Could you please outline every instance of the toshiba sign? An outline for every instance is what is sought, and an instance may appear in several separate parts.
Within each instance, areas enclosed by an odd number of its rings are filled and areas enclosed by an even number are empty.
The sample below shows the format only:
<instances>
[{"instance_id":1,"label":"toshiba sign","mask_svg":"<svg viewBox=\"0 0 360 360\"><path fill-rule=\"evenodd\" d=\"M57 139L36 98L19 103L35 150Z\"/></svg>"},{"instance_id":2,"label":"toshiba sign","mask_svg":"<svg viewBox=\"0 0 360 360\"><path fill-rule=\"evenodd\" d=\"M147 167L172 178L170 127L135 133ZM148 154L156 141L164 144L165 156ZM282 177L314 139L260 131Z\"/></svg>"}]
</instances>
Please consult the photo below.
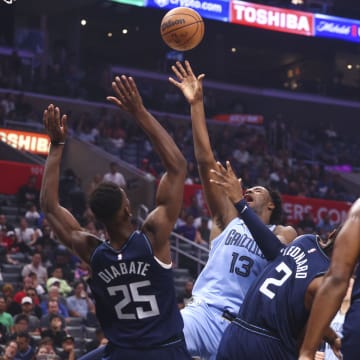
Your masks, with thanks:
<instances>
[{"instance_id":1,"label":"toshiba sign","mask_svg":"<svg viewBox=\"0 0 360 360\"><path fill-rule=\"evenodd\" d=\"M256 27L270 30L309 36L314 36L314 31L313 21L314 16L313 14L285 9L255 4L234 0L231 4L231 22L237 24Z\"/></svg>"},{"instance_id":2,"label":"toshiba sign","mask_svg":"<svg viewBox=\"0 0 360 360\"><path fill-rule=\"evenodd\" d=\"M49 139L47 135L41 133L37 133L22 131L0 128L0 140L12 146L17 149L27 151L32 153L41 154L47 154L49 145Z\"/></svg>"}]
</instances>

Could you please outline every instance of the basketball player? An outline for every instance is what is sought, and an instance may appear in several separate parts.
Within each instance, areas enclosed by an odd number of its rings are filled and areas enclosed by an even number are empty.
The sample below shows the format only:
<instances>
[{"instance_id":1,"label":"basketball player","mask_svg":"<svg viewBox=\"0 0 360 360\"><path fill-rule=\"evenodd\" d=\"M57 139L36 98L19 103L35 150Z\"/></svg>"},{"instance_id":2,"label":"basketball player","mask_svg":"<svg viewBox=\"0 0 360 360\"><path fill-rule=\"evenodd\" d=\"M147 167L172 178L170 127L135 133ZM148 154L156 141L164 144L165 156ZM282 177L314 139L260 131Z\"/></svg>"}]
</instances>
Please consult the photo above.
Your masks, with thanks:
<instances>
[{"instance_id":1,"label":"basketball player","mask_svg":"<svg viewBox=\"0 0 360 360\"><path fill-rule=\"evenodd\" d=\"M319 243L320 237L313 234L308 234L297 237L292 243L285 246L276 237L258 218L248 206L239 187L239 183L228 161L226 169L219 164L219 171L213 170L211 181L222 188L230 199L257 241L261 249L265 251L264 247L269 247L266 251L276 256L264 269L248 290L236 318L225 331L219 347L217 360L251 360L255 359L272 360L288 360L297 359L300 338L305 327L311 307L312 300L321 282L321 276L328 269L330 252L335 235L335 231L330 235L327 247L323 249ZM327 329L327 337L331 339L338 337L334 331Z\"/></svg>"},{"instance_id":2,"label":"basketball player","mask_svg":"<svg viewBox=\"0 0 360 360\"><path fill-rule=\"evenodd\" d=\"M303 344L300 351L300 355L299 359L304 360L313 359L316 351L320 343L324 329L328 326L339 308L347 290L350 279L356 268L356 275L353 288L350 308L347 313L343 327L343 334L341 350L343 355L343 360L359 360L360 330L360 268L358 264L360 256L360 199L357 199L350 209L346 220L342 228L337 237L331 261L330 267L315 298Z\"/></svg>"},{"instance_id":3,"label":"basketball player","mask_svg":"<svg viewBox=\"0 0 360 360\"><path fill-rule=\"evenodd\" d=\"M133 78L124 76L115 78L112 87L116 96L107 98L114 104L133 115L137 123L149 137L161 159L166 170L158 186L156 197L156 207L147 217L140 231L133 231L131 208L125 191L117 185L109 182L101 183L92 193L89 201L91 209L99 221L103 222L109 235L109 241L102 242L91 234L83 231L78 223L70 213L59 205L58 193L60 164L66 136L66 114L61 117L59 108L50 105L44 113L44 123L51 141L50 151L46 163L41 192L41 205L46 217L60 240L69 248L74 250L82 260L89 264L92 272L90 286L95 299L97 316L108 342L102 359L152 359L191 359L187 351L183 335L183 321L177 306L173 278L169 238L182 206L184 181L186 173L186 161L170 136L145 108Z\"/></svg>"},{"instance_id":4,"label":"basketball player","mask_svg":"<svg viewBox=\"0 0 360 360\"><path fill-rule=\"evenodd\" d=\"M182 91L190 105L195 154L207 204L211 214L213 224L210 236L212 244L207 263L195 282L193 290L193 301L181 310L184 321L184 333L187 346L191 355L213 360L216 355L219 342L225 329L236 314L250 285L257 277L267 262L267 254L262 254L248 229L242 220L238 218L236 210L229 199L220 188L210 182L210 169L218 167L212 151L206 125L203 97L202 83L204 75L195 76L187 60L184 67L179 61L172 69L178 81L169 77L170 82ZM279 194L263 187L257 186L247 190L246 200L264 224L268 224L269 228L286 243L294 239L296 235L294 228L277 225L281 217L281 200Z\"/></svg>"}]
</instances>

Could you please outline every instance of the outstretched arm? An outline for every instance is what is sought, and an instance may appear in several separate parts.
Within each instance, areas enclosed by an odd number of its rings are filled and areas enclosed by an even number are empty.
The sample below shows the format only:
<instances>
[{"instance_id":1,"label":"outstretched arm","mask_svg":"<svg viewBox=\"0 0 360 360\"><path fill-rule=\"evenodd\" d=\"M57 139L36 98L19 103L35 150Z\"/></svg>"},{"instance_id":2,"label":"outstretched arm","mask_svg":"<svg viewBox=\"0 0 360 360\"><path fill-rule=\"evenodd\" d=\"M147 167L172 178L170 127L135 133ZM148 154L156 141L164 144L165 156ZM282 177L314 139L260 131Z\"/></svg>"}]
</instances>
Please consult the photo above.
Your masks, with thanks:
<instances>
[{"instance_id":1,"label":"outstretched arm","mask_svg":"<svg viewBox=\"0 0 360 360\"><path fill-rule=\"evenodd\" d=\"M249 229L267 260L271 260L278 256L281 248L285 247L269 228L267 227L247 204L245 199L243 197L243 193L241 183L241 179L238 179L234 173L229 161L226 161L226 169L218 162L218 170L212 169L210 181L220 187L229 198L238 212L238 216L242 218Z\"/></svg>"},{"instance_id":2,"label":"outstretched arm","mask_svg":"<svg viewBox=\"0 0 360 360\"><path fill-rule=\"evenodd\" d=\"M111 85L117 97L108 97L108 100L133 115L137 123L148 136L155 150L159 155L166 170L159 183L156 196L156 207L149 215L144 223L143 228L152 242L155 256L167 263L171 263L169 237L171 232L179 215L183 201L183 191L186 172L186 161L176 144L168 133L144 106L135 82L133 78L122 75L121 78L117 77Z\"/></svg>"},{"instance_id":3,"label":"outstretched arm","mask_svg":"<svg viewBox=\"0 0 360 360\"><path fill-rule=\"evenodd\" d=\"M66 115L60 116L60 109L51 104L44 112L43 119L44 125L49 135L51 143L48 156L46 162L42 182L40 197L40 202L42 210L53 230L61 242L71 250L75 250L81 258L88 262L91 254L94 249L98 244L98 240L85 232L83 235L75 234L81 231L80 224L69 211L60 205L58 196L59 188L60 164L66 139L67 125L67 119ZM74 249L74 241L82 243L81 249Z\"/></svg>"},{"instance_id":4,"label":"outstretched arm","mask_svg":"<svg viewBox=\"0 0 360 360\"><path fill-rule=\"evenodd\" d=\"M181 90L189 103L191 108L191 116L195 156L197 161L199 172L205 195L206 201L213 219L213 226L217 227L212 229L211 240L220 233L232 219L236 217L236 211L227 197L223 195L222 190L209 181L210 175L210 169L217 167L213 152L211 146L208 131L206 126L206 122L203 98L203 90L202 81L206 75L202 74L196 77L193 72L189 62L185 60L185 67L178 61L172 69L178 81L170 77L169 81Z\"/></svg>"},{"instance_id":5,"label":"outstretched arm","mask_svg":"<svg viewBox=\"0 0 360 360\"><path fill-rule=\"evenodd\" d=\"M351 277L360 255L360 198L352 206L345 222L336 239L329 270L325 276L323 282L318 291L314 300L303 344L300 351L299 360L312 360L317 348L321 341L323 333L333 318L339 308L344 297Z\"/></svg>"}]
</instances>

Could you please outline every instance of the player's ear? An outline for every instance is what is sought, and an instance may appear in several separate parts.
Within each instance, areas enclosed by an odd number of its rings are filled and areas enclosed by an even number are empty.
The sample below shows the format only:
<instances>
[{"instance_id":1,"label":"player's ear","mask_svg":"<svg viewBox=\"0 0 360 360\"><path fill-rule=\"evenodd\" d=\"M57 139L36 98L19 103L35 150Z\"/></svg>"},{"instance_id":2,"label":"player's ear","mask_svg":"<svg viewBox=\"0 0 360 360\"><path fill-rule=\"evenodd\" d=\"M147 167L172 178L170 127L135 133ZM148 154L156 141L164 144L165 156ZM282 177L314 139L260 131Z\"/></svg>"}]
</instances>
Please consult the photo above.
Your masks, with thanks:
<instances>
[{"instance_id":1,"label":"player's ear","mask_svg":"<svg viewBox=\"0 0 360 360\"><path fill-rule=\"evenodd\" d=\"M269 201L267 207L269 211L273 211L275 208L275 203L274 205L273 201Z\"/></svg>"}]
</instances>

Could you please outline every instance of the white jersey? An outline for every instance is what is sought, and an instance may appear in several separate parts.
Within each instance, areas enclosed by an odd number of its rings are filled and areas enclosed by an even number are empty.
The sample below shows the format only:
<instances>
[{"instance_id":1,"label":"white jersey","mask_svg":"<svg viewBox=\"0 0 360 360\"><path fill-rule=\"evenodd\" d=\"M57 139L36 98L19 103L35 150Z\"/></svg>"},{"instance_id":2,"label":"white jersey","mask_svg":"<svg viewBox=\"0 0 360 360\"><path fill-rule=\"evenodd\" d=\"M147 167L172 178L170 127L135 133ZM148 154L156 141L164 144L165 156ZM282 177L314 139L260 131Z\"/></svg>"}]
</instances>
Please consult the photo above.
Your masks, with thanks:
<instances>
[{"instance_id":1,"label":"white jersey","mask_svg":"<svg viewBox=\"0 0 360 360\"><path fill-rule=\"evenodd\" d=\"M208 260L204 268L199 275L193 287L193 292L194 299L200 299L221 311L226 310L235 315L237 314L247 291L250 286L266 265L267 261L258 246L249 230L241 218L235 217L227 226L212 242L212 247L210 251ZM273 231L275 228L275 224L269 227Z\"/></svg>"},{"instance_id":2,"label":"white jersey","mask_svg":"<svg viewBox=\"0 0 360 360\"><path fill-rule=\"evenodd\" d=\"M343 326L345 318L345 314L343 314L339 310L333 319L330 325L330 326L342 339L343 331ZM335 355L330 346L327 342L325 348L325 360L336 360L338 359Z\"/></svg>"}]
</instances>

